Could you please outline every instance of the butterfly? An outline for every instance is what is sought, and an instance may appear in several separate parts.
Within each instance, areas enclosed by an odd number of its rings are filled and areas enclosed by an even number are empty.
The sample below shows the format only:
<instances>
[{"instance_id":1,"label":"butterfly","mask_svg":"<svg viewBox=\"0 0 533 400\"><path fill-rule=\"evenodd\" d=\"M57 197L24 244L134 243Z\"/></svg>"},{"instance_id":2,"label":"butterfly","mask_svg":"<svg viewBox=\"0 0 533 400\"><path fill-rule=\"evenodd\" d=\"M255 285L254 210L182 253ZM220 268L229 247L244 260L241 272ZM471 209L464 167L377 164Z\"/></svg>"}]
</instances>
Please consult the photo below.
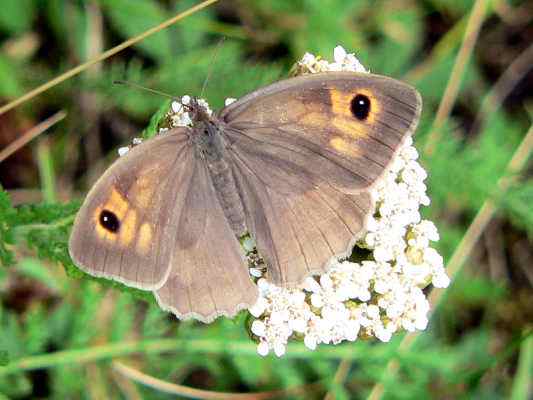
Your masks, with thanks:
<instances>
[{"instance_id":1,"label":"butterfly","mask_svg":"<svg viewBox=\"0 0 533 400\"><path fill-rule=\"evenodd\" d=\"M414 132L421 112L421 96L412 86L384 76L353 72L324 72L282 80L248 94L211 116L194 98L187 107L194 126L174 128L142 143L117 160L100 178L89 192L76 217L69 243L69 253L80 269L94 276L108 278L139 289L153 291L160 306L182 319L194 318L207 323L222 315L230 317L256 303L259 291L250 278L247 262L238 238L248 232L256 242L257 250L266 263L266 279L287 289L300 285L306 277L325 272L336 258L348 257L354 244L362 235L374 207L370 192L382 176L404 140Z\"/></svg>"}]
</instances>

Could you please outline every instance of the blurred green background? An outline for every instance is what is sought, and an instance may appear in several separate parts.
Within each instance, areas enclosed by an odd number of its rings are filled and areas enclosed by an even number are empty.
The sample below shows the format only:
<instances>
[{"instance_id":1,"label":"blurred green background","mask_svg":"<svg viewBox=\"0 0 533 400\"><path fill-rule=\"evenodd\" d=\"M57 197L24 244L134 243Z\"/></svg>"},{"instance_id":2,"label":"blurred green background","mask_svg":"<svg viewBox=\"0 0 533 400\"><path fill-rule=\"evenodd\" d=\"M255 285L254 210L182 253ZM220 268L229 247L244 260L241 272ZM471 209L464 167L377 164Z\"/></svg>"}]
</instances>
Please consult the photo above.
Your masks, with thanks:
<instances>
[{"instance_id":1,"label":"blurred green background","mask_svg":"<svg viewBox=\"0 0 533 400\"><path fill-rule=\"evenodd\" d=\"M530 128L533 111L533 1L416 0L275 0L267 1L224 0L135 45L0 116L0 151L42 120L63 109L68 117L0 163L0 310L0 398L90 398L163 399L176 397L161 390L140 385L124 375L124 365L173 383L213 391L252 393L279 390L261 395L272 398L366 398L377 383L385 385L384 399L439 398L527 399L533 397L533 245L533 185L531 164L514 176L506 192L496 186L512 156ZM175 95L198 95L212 63L214 69L204 95L215 109L220 108L225 97L235 97L285 76L293 63L307 51L332 59L333 48L340 43L373 72L405 80L418 88L424 100L423 119L414 140L428 174L428 192L433 202L423 213L437 224L442 238L437 247L448 261L485 201L491 197L498 211L476 239L467 260L433 314L428 328L410 347L398 352L399 336L387 344L361 341L307 351L300 342L290 346L284 358L258 356L246 329L246 319L220 320L208 326L192 322L181 323L160 310L148 296L85 276L73 268L65 248L72 219L86 190L117 155L116 149L140 134L165 99L112 83L121 78ZM4 104L65 71L192 6L194 1L146 0L3 0L0 10L0 102ZM397 374L383 372L391 359L398 363ZM227 38L214 62L214 50L221 37ZM457 84L457 98L448 89ZM212 398L205 391L195 397ZM473 33L465 42L465 29Z\"/></svg>"}]
</instances>

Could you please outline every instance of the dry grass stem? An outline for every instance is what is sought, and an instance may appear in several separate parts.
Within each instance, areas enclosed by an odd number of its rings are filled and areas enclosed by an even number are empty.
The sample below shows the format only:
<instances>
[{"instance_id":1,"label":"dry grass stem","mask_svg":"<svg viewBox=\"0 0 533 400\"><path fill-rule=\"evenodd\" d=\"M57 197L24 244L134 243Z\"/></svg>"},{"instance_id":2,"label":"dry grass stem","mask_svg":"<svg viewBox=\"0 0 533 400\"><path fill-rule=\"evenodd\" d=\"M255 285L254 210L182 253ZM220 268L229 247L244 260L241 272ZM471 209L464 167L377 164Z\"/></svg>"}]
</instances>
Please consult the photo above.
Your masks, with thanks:
<instances>
[{"instance_id":1,"label":"dry grass stem","mask_svg":"<svg viewBox=\"0 0 533 400\"><path fill-rule=\"evenodd\" d=\"M11 143L6 147L0 151L0 163L24 146L36 137L51 127L65 118L67 114L65 111L61 110L29 130L25 132L22 136Z\"/></svg>"},{"instance_id":2,"label":"dry grass stem","mask_svg":"<svg viewBox=\"0 0 533 400\"><path fill-rule=\"evenodd\" d=\"M301 386L284 390L279 390L251 393L227 393L211 391L193 388L164 381L146 374L122 363L118 361L113 361L112 366L116 372L134 381L159 391L187 398L209 400L228 400L232 399L239 400L251 400L274 399L284 398L290 395L300 395L318 388L322 385L316 384Z\"/></svg>"},{"instance_id":3,"label":"dry grass stem","mask_svg":"<svg viewBox=\"0 0 533 400\"><path fill-rule=\"evenodd\" d=\"M94 58L66 72L16 99L1 107L0 108L0 115L20 105L38 95L61 83L86 70L96 64L108 58L133 45L158 32L177 22L182 19L203 9L218 1L219 0L206 0L192 7L185 11L146 31L108 50Z\"/></svg>"},{"instance_id":4,"label":"dry grass stem","mask_svg":"<svg viewBox=\"0 0 533 400\"><path fill-rule=\"evenodd\" d=\"M424 150L427 155L431 155L440 139L442 127L448 118L456 101L457 97L465 70L473 50L477 41L478 35L483 22L484 22L489 0L477 0L474 5L467 24L463 40L455 61L449 80L438 108L437 113L429 134Z\"/></svg>"}]
</instances>

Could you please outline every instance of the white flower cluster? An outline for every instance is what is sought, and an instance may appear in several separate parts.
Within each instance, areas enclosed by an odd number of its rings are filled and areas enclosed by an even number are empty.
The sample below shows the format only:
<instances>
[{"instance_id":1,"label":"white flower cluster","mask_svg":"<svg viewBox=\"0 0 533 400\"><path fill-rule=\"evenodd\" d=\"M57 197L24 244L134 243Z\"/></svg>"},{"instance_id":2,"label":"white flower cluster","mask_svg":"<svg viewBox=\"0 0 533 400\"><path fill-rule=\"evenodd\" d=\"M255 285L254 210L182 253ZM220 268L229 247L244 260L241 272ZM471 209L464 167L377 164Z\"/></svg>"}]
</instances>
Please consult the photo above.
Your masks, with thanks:
<instances>
[{"instance_id":1,"label":"white flower cluster","mask_svg":"<svg viewBox=\"0 0 533 400\"><path fill-rule=\"evenodd\" d=\"M142 139L140 138L133 138L132 142L133 143L129 146L120 147L118 150L118 153L120 157L121 157L127 153L132 147L142 143Z\"/></svg>"},{"instance_id":2,"label":"white flower cluster","mask_svg":"<svg viewBox=\"0 0 533 400\"><path fill-rule=\"evenodd\" d=\"M398 151L388 170L373 189L372 194L375 204L375 212L368 222L367 231L355 246L370 251L367 260L356 263L347 261L337 261L324 275L308 278L298 289L287 289L276 286L262 277L264 270L254 265L250 267L250 274L256 279L260 294L256 304L248 310L256 318L251 325L251 331L259 340L257 351L261 355L267 355L271 349L278 356L284 355L289 339L302 339L307 347L313 351L319 343L336 344L346 340L354 341L358 338L374 337L384 342L388 342L393 334L401 330L412 331L425 329L428 322L429 303L421 289L431 283L436 287L447 287L450 281L444 269L443 260L436 250L430 247L430 242L439 240L437 229L431 221L421 219L419 208L430 204L424 182L427 174L417 161L418 153L412 145L412 139L408 138ZM300 74L330 71L343 71L368 72L353 54L348 54L340 45L334 49L334 62L330 63L307 52L296 65L296 73ZM180 126L190 126L192 122L185 106L191 101L189 96L183 96L180 102L174 101L168 114L171 127ZM253 240L249 239L242 244L251 255L254 248ZM211 114L209 106L205 100L199 99L199 103ZM236 100L226 99L226 106ZM162 134L169 129L164 128L158 132Z\"/></svg>"},{"instance_id":3,"label":"white flower cluster","mask_svg":"<svg viewBox=\"0 0 533 400\"><path fill-rule=\"evenodd\" d=\"M290 338L302 336L306 346L313 351L319 343L339 343L345 340L353 341L360 337L375 337L384 342L390 341L392 335L400 330L412 331L426 329L429 304L421 288L430 283L437 287L448 287L449 279L445 272L442 258L429 244L439 239L435 225L431 221L421 220L418 208L429 203L423 182L427 175L416 161L417 154L409 138L403 146L393 164L374 191L376 206L374 216L370 219L367 233L357 245L372 251L367 261L358 262L339 261L325 274L307 279L300 289L283 289L268 282L263 278L258 281L260 296L257 303L248 311L257 318L251 325L252 332L259 338L258 353L265 356L271 349L279 356L283 354Z\"/></svg>"},{"instance_id":4,"label":"white flower cluster","mask_svg":"<svg viewBox=\"0 0 533 400\"><path fill-rule=\"evenodd\" d=\"M296 67L297 74L305 74L321 72L343 71L362 72L369 72L359 61L354 54L348 53L346 51L341 45L334 48L334 62L331 63L310 53L305 53L301 60L297 62Z\"/></svg>"}]
</instances>

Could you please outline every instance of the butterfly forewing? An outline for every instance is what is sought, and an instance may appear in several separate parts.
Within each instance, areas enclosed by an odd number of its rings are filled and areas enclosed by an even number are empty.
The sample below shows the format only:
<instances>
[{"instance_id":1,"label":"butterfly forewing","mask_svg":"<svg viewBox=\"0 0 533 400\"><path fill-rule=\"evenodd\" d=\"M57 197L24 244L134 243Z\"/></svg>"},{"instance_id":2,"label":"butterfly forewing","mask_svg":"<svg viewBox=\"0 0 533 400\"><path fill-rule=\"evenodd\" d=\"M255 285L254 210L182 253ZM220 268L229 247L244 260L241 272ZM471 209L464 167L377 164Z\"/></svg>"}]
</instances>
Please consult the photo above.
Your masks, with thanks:
<instances>
[{"instance_id":1,"label":"butterfly forewing","mask_svg":"<svg viewBox=\"0 0 533 400\"><path fill-rule=\"evenodd\" d=\"M367 74L340 72L308 75L279 82L252 93L223 109L218 116L227 124L224 133L230 143L229 153L245 210L248 228L256 241L259 252L267 262L268 276L274 283L292 287L301 283L306 276L326 271L333 257L347 255L356 238L360 237L373 207L369 191L384 172L402 142L416 128L421 108L419 93L409 86L393 79Z\"/></svg>"},{"instance_id":2,"label":"butterfly forewing","mask_svg":"<svg viewBox=\"0 0 533 400\"><path fill-rule=\"evenodd\" d=\"M274 154L281 160L289 160L300 167L309 175L317 175L326 179L334 186L346 192L356 192L373 184L383 172L404 138L414 132L420 113L421 105L419 93L410 86L389 78L369 74L348 72L308 74L276 83L250 94L225 108L219 113L219 117L233 130L239 131L241 135L232 135L231 146L249 152L245 147L262 150L268 158Z\"/></svg>"},{"instance_id":3,"label":"butterfly forewing","mask_svg":"<svg viewBox=\"0 0 533 400\"><path fill-rule=\"evenodd\" d=\"M69 251L73 259L80 268L92 275L110 278L134 287L150 290L160 287L168 275L174 242L177 234L179 217L183 203L180 198L191 183L192 169L190 169L192 149L187 140L187 130L179 127L133 148L111 166L97 182L89 193L76 218L69 244Z\"/></svg>"}]
</instances>

